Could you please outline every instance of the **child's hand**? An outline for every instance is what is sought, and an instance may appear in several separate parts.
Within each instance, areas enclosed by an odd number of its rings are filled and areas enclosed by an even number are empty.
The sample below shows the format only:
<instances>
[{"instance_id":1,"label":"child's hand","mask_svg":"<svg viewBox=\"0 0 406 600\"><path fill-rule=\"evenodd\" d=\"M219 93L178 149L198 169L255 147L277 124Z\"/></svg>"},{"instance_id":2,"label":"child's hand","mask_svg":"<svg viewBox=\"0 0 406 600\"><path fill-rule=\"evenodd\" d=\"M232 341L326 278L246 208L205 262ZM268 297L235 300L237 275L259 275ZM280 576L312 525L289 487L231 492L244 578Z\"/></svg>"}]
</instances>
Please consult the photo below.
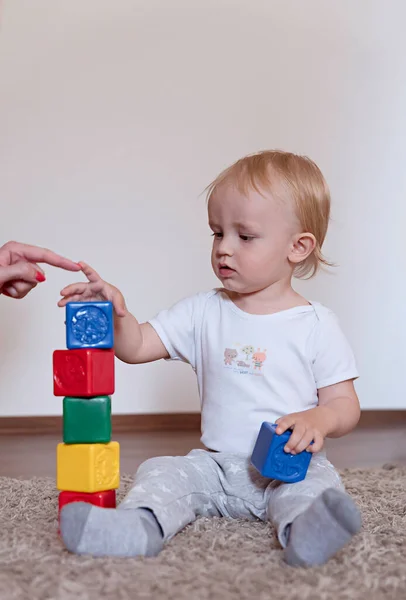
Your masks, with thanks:
<instances>
[{"instance_id":1,"label":"child's hand","mask_svg":"<svg viewBox=\"0 0 406 600\"><path fill-rule=\"evenodd\" d=\"M326 429L323 417L323 410L321 406L316 408L301 412L289 414L275 421L278 426L276 430L276 434L281 434L290 429L294 429L284 449L287 453L297 454L305 450L312 453L318 452L322 449L326 435ZM312 440L315 443L311 444Z\"/></svg>"},{"instance_id":2,"label":"child's hand","mask_svg":"<svg viewBox=\"0 0 406 600\"><path fill-rule=\"evenodd\" d=\"M80 262L79 265L89 281L79 283L71 284L65 287L61 292L62 299L58 301L58 306L63 307L69 302L102 301L111 301L113 305L115 312L118 317L124 317L127 313L124 297L118 289L110 284L101 279L97 272L84 262Z\"/></svg>"}]
</instances>

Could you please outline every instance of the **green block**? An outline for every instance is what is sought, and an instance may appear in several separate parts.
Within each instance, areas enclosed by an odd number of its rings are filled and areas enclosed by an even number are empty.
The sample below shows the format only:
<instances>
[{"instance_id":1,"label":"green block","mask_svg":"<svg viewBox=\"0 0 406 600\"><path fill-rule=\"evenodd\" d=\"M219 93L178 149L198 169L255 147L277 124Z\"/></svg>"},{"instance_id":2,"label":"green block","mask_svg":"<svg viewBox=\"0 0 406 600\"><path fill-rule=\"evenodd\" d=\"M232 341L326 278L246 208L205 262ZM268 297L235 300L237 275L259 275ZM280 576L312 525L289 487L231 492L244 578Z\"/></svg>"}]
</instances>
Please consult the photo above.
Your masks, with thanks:
<instances>
[{"instance_id":1,"label":"green block","mask_svg":"<svg viewBox=\"0 0 406 600\"><path fill-rule=\"evenodd\" d=\"M111 400L109 396L99 396L90 398L66 397L63 400L63 442L67 444L78 444L107 443L111 441Z\"/></svg>"}]
</instances>

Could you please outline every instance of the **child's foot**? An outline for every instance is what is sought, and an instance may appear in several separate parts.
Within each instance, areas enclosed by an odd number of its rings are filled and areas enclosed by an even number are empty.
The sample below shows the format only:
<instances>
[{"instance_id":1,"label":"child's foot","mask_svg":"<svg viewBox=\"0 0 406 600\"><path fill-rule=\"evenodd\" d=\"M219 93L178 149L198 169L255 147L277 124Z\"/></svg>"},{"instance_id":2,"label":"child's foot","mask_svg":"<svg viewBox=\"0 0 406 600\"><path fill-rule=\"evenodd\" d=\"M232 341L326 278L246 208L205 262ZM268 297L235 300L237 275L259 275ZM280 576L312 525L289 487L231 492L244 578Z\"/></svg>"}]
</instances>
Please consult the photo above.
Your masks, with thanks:
<instances>
[{"instance_id":1,"label":"child's foot","mask_svg":"<svg viewBox=\"0 0 406 600\"><path fill-rule=\"evenodd\" d=\"M78 554L90 554L94 556L115 556L119 557L142 556L156 556L163 547L163 538L160 526L151 511L147 509L125 509L121 510L98 507L85 502L74 502L63 507L60 514L60 526L61 536L68 550Z\"/></svg>"},{"instance_id":2,"label":"child's foot","mask_svg":"<svg viewBox=\"0 0 406 600\"><path fill-rule=\"evenodd\" d=\"M320 565L324 563L345 545L349 542L352 537L360 530L362 522L360 514L352 499L342 491L331 488L326 490L318 497L314 501L308 509L294 520L291 526L288 542L284 557L286 562L293 566L305 566Z\"/></svg>"}]
</instances>

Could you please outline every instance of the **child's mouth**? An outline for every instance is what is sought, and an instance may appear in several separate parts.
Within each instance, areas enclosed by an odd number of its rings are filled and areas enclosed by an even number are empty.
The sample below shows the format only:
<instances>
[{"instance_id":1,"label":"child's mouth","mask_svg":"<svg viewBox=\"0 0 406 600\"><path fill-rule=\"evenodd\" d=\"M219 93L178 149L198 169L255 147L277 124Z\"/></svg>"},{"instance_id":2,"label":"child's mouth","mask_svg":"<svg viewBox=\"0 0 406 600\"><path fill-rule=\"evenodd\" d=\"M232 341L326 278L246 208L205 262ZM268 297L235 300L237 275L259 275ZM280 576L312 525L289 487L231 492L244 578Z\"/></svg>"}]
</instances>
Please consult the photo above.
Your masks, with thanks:
<instances>
[{"instance_id":1,"label":"child's mouth","mask_svg":"<svg viewBox=\"0 0 406 600\"><path fill-rule=\"evenodd\" d=\"M235 270L230 268L230 267L223 265L221 266L219 266L219 271L221 276L224 277L231 276L235 271Z\"/></svg>"}]
</instances>

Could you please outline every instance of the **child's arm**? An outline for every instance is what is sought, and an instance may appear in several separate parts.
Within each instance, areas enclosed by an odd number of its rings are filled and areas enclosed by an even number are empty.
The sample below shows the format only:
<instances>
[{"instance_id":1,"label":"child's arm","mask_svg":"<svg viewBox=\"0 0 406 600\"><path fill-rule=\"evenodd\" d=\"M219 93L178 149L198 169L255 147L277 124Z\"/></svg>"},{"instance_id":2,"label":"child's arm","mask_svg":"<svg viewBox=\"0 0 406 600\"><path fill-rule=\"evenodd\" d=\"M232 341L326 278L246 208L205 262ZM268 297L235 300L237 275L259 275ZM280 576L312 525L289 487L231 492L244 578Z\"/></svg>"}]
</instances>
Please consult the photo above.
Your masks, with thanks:
<instances>
[{"instance_id":1,"label":"child's arm","mask_svg":"<svg viewBox=\"0 0 406 600\"><path fill-rule=\"evenodd\" d=\"M285 448L286 451L296 454L304 450L314 453L320 451L323 446L325 437L340 437L348 433L356 427L360 417L360 404L351 379L318 390L319 405L315 408L305 411L287 415L277 420L278 427L275 433L280 434L292 427L293 432Z\"/></svg>"},{"instance_id":2,"label":"child's arm","mask_svg":"<svg viewBox=\"0 0 406 600\"><path fill-rule=\"evenodd\" d=\"M61 291L62 299L58 302L58 306L63 307L69 302L96 301L111 301L114 308L114 320L115 338L114 347L116 356L124 362L133 364L149 362L170 357L157 333L149 323L139 324L135 317L127 310L124 298L120 291L115 287L101 279L97 272L85 263L81 262L80 266L88 279L88 283L83 282L69 285Z\"/></svg>"},{"instance_id":3,"label":"child's arm","mask_svg":"<svg viewBox=\"0 0 406 600\"><path fill-rule=\"evenodd\" d=\"M169 357L168 353L160 338L153 327L148 323L139 324L135 317L127 311L127 314L121 318L115 318L115 342L114 346L116 356L125 363L133 364L146 363Z\"/></svg>"}]
</instances>

